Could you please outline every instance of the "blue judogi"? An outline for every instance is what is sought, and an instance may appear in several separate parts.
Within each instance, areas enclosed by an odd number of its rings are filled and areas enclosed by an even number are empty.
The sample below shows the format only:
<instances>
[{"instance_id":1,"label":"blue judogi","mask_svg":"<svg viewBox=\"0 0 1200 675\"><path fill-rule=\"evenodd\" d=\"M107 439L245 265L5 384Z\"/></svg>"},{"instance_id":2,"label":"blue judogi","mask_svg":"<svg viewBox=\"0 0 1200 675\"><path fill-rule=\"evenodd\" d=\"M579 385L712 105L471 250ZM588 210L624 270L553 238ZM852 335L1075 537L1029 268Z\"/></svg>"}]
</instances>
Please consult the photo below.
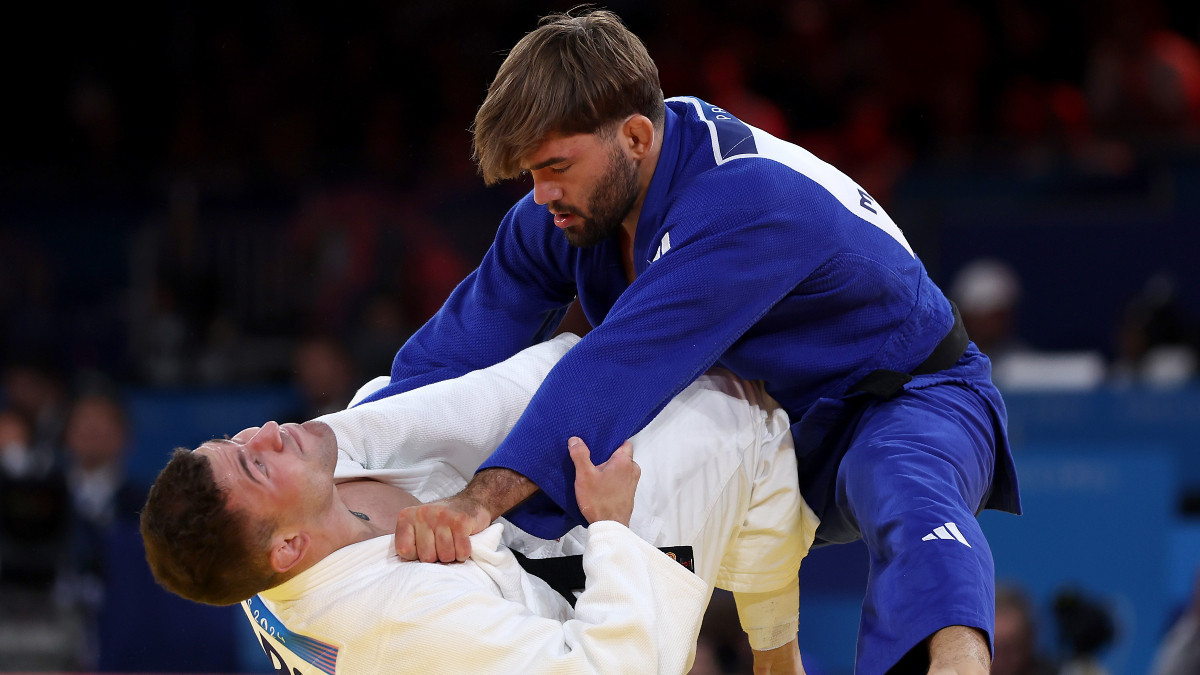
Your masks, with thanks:
<instances>
[{"instance_id":1,"label":"blue judogi","mask_svg":"<svg viewBox=\"0 0 1200 675\"><path fill-rule=\"evenodd\" d=\"M488 366L550 336L576 294L593 329L552 371L509 436L482 467L508 467L532 479L542 491L507 515L534 535L551 538L584 521L574 500L574 468L565 448L570 435L585 439L598 463L645 425L669 400L709 367L719 364L748 379L760 379L793 419L803 494L822 520L817 544L865 539L873 558L860 638L859 672L882 672L928 634L945 625L964 624L992 631L992 556L973 516L985 507L1020 512L1015 472L1006 437L1004 404L990 380L990 361L971 344L954 366L912 378L898 393L849 393L873 371L911 372L928 358L954 324L953 310L886 212L851 179L797 146L781 141L696 98L677 98L668 100L662 150L642 208L634 243L635 282L627 283L616 239L583 250L570 247L546 210L527 195L509 211L480 267L459 285L440 311L401 348L393 364L392 382L373 399Z\"/></svg>"}]
</instances>

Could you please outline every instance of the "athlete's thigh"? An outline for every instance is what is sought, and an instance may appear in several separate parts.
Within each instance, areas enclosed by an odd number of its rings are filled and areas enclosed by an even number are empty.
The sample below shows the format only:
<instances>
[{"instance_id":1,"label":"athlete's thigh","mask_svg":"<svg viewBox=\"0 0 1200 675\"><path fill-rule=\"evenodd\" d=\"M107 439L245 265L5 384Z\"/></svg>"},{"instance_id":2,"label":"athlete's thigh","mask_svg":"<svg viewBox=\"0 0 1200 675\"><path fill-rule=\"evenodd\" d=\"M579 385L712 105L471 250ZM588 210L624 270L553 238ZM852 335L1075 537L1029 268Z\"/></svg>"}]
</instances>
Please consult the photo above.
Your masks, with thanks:
<instances>
[{"instance_id":1,"label":"athlete's thigh","mask_svg":"<svg viewBox=\"0 0 1200 675\"><path fill-rule=\"evenodd\" d=\"M838 506L851 518L871 547L869 538L881 535L880 526L893 535L899 520L923 527L950 512L959 517L976 515L987 497L994 469L996 429L986 402L971 389L955 385L942 385L909 391L896 398L873 405L864 412L839 468L837 490Z\"/></svg>"}]
</instances>

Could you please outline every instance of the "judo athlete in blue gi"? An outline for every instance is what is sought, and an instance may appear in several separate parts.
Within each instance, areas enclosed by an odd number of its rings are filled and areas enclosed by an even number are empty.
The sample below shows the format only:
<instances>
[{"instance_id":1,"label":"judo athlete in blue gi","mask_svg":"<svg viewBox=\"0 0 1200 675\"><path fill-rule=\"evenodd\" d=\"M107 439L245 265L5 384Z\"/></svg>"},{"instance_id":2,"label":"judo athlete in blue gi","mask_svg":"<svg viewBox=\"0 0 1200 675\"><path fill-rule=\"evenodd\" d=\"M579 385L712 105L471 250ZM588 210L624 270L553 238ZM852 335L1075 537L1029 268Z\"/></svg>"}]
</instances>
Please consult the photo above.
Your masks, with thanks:
<instances>
[{"instance_id":1,"label":"judo athlete in blue gi","mask_svg":"<svg viewBox=\"0 0 1200 675\"><path fill-rule=\"evenodd\" d=\"M955 312L882 206L849 178L804 150L740 122L732 112L692 97L663 100L656 68L641 42L611 12L550 16L513 48L490 87L473 127L476 159L488 184L528 172L535 187L504 217L491 250L434 317L398 351L384 396L489 366L551 336L576 297L593 330L551 371L519 422L462 493L400 514L396 542L401 558L462 561L470 547L466 537L504 513L526 531L549 539L584 521L573 498L573 462L563 450L570 435L581 436L601 460L634 434L697 376L717 364L764 385L791 415L803 493L821 520L816 545L864 540L870 553L870 577L861 619L856 672L987 672L994 618L994 561L975 516L985 507L1020 513L1017 480L1007 440L1005 404L990 379L990 362L968 339Z\"/></svg>"}]
</instances>

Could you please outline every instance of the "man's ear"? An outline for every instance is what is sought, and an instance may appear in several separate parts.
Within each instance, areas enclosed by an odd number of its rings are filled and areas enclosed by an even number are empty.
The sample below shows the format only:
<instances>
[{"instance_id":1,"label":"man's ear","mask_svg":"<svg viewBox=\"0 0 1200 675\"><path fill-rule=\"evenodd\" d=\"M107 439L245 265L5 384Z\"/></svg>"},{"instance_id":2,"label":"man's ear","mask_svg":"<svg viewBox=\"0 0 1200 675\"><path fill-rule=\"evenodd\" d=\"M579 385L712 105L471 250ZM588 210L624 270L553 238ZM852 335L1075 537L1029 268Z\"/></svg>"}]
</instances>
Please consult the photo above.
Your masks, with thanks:
<instances>
[{"instance_id":1,"label":"man's ear","mask_svg":"<svg viewBox=\"0 0 1200 675\"><path fill-rule=\"evenodd\" d=\"M648 156L654 146L655 130L653 122L646 116L639 114L634 114L624 121L620 129L621 143L633 159L640 160Z\"/></svg>"},{"instance_id":2,"label":"man's ear","mask_svg":"<svg viewBox=\"0 0 1200 675\"><path fill-rule=\"evenodd\" d=\"M277 535L272 541L272 548L269 556L271 567L278 573L286 573L303 559L311 542L309 535L305 532L300 532L289 535Z\"/></svg>"}]
</instances>

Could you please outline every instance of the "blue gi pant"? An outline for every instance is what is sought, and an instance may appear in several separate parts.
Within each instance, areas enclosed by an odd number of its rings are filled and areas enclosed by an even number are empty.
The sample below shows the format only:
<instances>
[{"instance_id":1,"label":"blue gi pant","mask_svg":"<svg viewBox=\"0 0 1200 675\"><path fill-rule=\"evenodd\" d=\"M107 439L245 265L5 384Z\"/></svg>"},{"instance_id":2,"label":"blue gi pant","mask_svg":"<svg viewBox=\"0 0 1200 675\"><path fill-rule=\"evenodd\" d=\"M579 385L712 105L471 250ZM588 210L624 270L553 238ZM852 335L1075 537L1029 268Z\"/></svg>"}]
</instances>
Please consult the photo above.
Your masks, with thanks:
<instances>
[{"instance_id":1,"label":"blue gi pant","mask_svg":"<svg viewBox=\"0 0 1200 675\"><path fill-rule=\"evenodd\" d=\"M994 560L975 516L986 506L1019 512L1012 461L1004 435L1003 405L972 384L952 378L930 378L927 385L916 381L894 398L868 400L842 427L831 430L836 440L821 464L806 463L815 472L805 476L805 461L800 468L805 496L822 519L817 543L838 543L863 538L870 555L870 571L859 631L856 673L884 673L926 637L946 626L963 625L986 631L990 641L994 626Z\"/></svg>"}]
</instances>

